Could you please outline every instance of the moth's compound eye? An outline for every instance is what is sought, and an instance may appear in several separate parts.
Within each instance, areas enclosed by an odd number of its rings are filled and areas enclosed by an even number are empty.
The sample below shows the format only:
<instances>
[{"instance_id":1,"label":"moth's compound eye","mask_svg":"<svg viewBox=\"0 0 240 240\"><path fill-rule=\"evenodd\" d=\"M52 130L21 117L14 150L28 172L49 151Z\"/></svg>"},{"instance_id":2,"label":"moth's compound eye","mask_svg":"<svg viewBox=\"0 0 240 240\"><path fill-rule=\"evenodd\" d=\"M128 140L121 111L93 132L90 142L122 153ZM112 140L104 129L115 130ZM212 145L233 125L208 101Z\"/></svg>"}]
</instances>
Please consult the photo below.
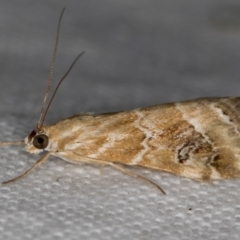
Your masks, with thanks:
<instances>
[{"instance_id":1,"label":"moth's compound eye","mask_svg":"<svg viewBox=\"0 0 240 240\"><path fill-rule=\"evenodd\" d=\"M39 149L43 149L47 147L48 145L49 140L48 136L47 136L44 134L40 134L36 136L35 135L33 142L34 147L38 148Z\"/></svg>"}]
</instances>

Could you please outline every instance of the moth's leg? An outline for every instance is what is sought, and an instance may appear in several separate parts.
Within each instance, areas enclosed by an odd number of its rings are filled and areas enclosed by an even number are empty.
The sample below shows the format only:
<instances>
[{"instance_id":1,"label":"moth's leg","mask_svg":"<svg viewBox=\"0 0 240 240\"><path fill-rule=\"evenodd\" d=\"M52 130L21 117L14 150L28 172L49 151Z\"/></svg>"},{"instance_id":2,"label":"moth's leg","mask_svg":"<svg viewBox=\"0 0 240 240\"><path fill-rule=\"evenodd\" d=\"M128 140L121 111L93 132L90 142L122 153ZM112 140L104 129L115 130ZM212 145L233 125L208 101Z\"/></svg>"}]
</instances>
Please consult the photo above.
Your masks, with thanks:
<instances>
[{"instance_id":1,"label":"moth's leg","mask_svg":"<svg viewBox=\"0 0 240 240\"><path fill-rule=\"evenodd\" d=\"M164 190L157 184L151 180L146 178L142 176L127 170L124 168L114 163L109 163L107 164L129 175L136 178L139 178L148 182L152 184L158 188L163 194L166 194Z\"/></svg>"},{"instance_id":2,"label":"moth's leg","mask_svg":"<svg viewBox=\"0 0 240 240\"><path fill-rule=\"evenodd\" d=\"M100 174L102 174L104 166L106 166L106 164L101 164L100 169Z\"/></svg>"},{"instance_id":3,"label":"moth's leg","mask_svg":"<svg viewBox=\"0 0 240 240\"><path fill-rule=\"evenodd\" d=\"M20 140L18 141L14 141L4 142L0 142L0 146L6 146L17 145L21 145L25 144L24 140Z\"/></svg>"},{"instance_id":4,"label":"moth's leg","mask_svg":"<svg viewBox=\"0 0 240 240\"><path fill-rule=\"evenodd\" d=\"M103 166L105 165L109 165L129 175L133 177L142 179L152 184L158 188L163 194L166 194L162 188L157 184L152 181L151 180L137 174L127 170L124 168L114 163L107 161L95 158L82 156L82 155L67 151L65 151L63 155L59 152L56 154L53 153L54 155L64 159L65 160L77 164L81 162L92 164L91 163L99 164ZM67 155L68 157L68 158L66 157ZM70 159L72 160L69 160Z\"/></svg>"},{"instance_id":5,"label":"moth's leg","mask_svg":"<svg viewBox=\"0 0 240 240\"><path fill-rule=\"evenodd\" d=\"M18 180L28 175L33 169L41 164L47 160L47 159L51 154L51 152L48 153L42 157L29 169L24 173L21 175L15 178L8 181L3 182L2 184L5 184L13 182Z\"/></svg>"}]
</instances>

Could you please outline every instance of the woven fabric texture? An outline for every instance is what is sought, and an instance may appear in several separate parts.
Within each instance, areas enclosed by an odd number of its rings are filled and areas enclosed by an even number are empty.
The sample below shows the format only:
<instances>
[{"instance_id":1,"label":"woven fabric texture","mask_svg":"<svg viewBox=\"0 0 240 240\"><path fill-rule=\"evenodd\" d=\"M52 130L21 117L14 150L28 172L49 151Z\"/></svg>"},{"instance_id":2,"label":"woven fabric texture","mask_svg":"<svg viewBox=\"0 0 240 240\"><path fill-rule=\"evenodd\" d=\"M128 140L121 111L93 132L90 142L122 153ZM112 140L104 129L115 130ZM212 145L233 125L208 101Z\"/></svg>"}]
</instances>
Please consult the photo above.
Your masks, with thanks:
<instances>
[{"instance_id":1,"label":"woven fabric texture","mask_svg":"<svg viewBox=\"0 0 240 240\"><path fill-rule=\"evenodd\" d=\"M122 111L146 106L201 97L222 96L239 96L240 54L240 5L238 1L206 0L197 1L139 0L104 1L91 0L47 1L14 0L0 2L0 131L1 141L21 139L31 132L36 125L44 93L46 88L58 19L62 8L67 7L63 20L53 85L61 78L73 60L82 51L86 51L61 87L46 119L47 124L80 112L97 112ZM158 171L134 167L129 169L157 182L167 193L166 197L153 186L139 179L135 179L109 167L70 164L52 156L47 162L33 171L30 175L15 183L0 186L0 239L123 239L212 239L240 239L240 209L238 187L240 180L217 181L212 183L201 183ZM21 146L0 147L0 180L5 181L18 176L35 163L40 156L27 154Z\"/></svg>"}]
</instances>

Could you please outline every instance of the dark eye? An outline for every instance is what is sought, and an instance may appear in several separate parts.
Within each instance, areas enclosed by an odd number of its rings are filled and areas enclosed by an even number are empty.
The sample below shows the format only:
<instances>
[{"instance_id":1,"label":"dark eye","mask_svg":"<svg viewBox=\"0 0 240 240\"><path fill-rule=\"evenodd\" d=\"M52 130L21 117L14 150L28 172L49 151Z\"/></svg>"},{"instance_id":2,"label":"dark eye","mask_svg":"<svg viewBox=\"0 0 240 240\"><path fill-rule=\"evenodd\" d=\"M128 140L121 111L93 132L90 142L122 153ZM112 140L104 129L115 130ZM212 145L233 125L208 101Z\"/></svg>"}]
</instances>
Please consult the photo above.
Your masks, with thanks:
<instances>
[{"instance_id":1,"label":"dark eye","mask_svg":"<svg viewBox=\"0 0 240 240\"><path fill-rule=\"evenodd\" d=\"M44 134L40 134L36 136L35 136L33 141L33 145L37 148L39 149L43 149L47 147L48 145L48 136L47 136Z\"/></svg>"}]
</instances>

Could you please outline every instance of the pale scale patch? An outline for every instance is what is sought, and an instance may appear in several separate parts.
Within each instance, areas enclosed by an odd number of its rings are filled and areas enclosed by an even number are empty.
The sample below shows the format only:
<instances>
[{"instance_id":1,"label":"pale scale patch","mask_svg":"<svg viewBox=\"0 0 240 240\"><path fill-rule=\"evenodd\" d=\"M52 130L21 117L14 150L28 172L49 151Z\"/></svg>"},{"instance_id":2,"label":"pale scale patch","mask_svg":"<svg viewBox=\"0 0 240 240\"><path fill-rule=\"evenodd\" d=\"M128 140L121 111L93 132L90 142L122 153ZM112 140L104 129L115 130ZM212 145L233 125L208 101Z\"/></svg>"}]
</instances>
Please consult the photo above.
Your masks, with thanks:
<instances>
[{"instance_id":1,"label":"pale scale patch","mask_svg":"<svg viewBox=\"0 0 240 240\"><path fill-rule=\"evenodd\" d=\"M145 116L145 114L139 110L135 110L134 112L138 115L138 119L134 122L135 127L142 131L146 136L142 142L141 143L142 146L144 147L136 156L131 162L130 165L137 165L142 161L143 157L149 150L148 142L151 137L153 137L152 134L152 132L142 126L141 125L141 121Z\"/></svg>"},{"instance_id":2,"label":"pale scale patch","mask_svg":"<svg viewBox=\"0 0 240 240\"><path fill-rule=\"evenodd\" d=\"M187 168L182 170L183 171L183 175L188 176L188 178L194 179L197 180L201 180L202 175L204 170L202 167L199 167L197 172L195 171L191 171ZM208 166L211 170L211 172L210 179L215 180L222 179L222 177L218 171L213 167L208 165ZM197 169L196 167L195 169Z\"/></svg>"},{"instance_id":3,"label":"pale scale patch","mask_svg":"<svg viewBox=\"0 0 240 240\"><path fill-rule=\"evenodd\" d=\"M66 138L70 137L73 133L78 131L81 127L81 125L74 124L76 125L74 126L72 126L71 131L61 131L61 133L59 137L60 138Z\"/></svg>"},{"instance_id":4,"label":"pale scale patch","mask_svg":"<svg viewBox=\"0 0 240 240\"><path fill-rule=\"evenodd\" d=\"M230 121L230 119L228 115L223 114L222 109L218 107L213 105L212 103L210 106L212 110L216 112L225 123L232 126L236 134L239 135L239 130L234 123Z\"/></svg>"},{"instance_id":5,"label":"pale scale patch","mask_svg":"<svg viewBox=\"0 0 240 240\"><path fill-rule=\"evenodd\" d=\"M191 129L187 129L186 131L179 134L178 137L179 138L187 137L191 135L192 134L192 130Z\"/></svg>"},{"instance_id":6,"label":"pale scale patch","mask_svg":"<svg viewBox=\"0 0 240 240\"><path fill-rule=\"evenodd\" d=\"M89 155L87 156L91 158L96 158L103 153L109 149L114 147L116 141L119 141L125 138L124 134L119 134L109 133L108 135L107 142L102 145L98 150L97 153Z\"/></svg>"},{"instance_id":7,"label":"pale scale patch","mask_svg":"<svg viewBox=\"0 0 240 240\"><path fill-rule=\"evenodd\" d=\"M80 146L85 144L83 143L84 144L77 142L73 143L70 143L65 145L64 150L74 150L80 147L82 147Z\"/></svg>"},{"instance_id":8,"label":"pale scale patch","mask_svg":"<svg viewBox=\"0 0 240 240\"><path fill-rule=\"evenodd\" d=\"M211 169L211 179L222 179L222 177L218 171L216 170L217 169L211 166L209 166Z\"/></svg>"},{"instance_id":9,"label":"pale scale patch","mask_svg":"<svg viewBox=\"0 0 240 240\"><path fill-rule=\"evenodd\" d=\"M184 107L180 106L183 104L179 103L175 103L176 108L182 113L182 116L184 120L185 120L193 126L196 132L200 133L209 144L213 145L212 141L209 138L205 133L202 127L202 125L200 121L199 121L197 117L189 117L189 114L186 113L188 112L184 110ZM199 116L201 115L199 112ZM213 148L214 150L214 145Z\"/></svg>"},{"instance_id":10,"label":"pale scale patch","mask_svg":"<svg viewBox=\"0 0 240 240\"><path fill-rule=\"evenodd\" d=\"M47 147L48 148L46 148L43 150L50 151L56 151L58 148L58 142L54 142L50 141Z\"/></svg>"},{"instance_id":11,"label":"pale scale patch","mask_svg":"<svg viewBox=\"0 0 240 240\"><path fill-rule=\"evenodd\" d=\"M184 176L188 176L186 177L197 180L199 179L200 180L202 175L201 168L197 169L198 168L194 168L198 170L197 172L196 170L194 171L189 170L189 168L183 168L182 170L182 174L180 175Z\"/></svg>"}]
</instances>

